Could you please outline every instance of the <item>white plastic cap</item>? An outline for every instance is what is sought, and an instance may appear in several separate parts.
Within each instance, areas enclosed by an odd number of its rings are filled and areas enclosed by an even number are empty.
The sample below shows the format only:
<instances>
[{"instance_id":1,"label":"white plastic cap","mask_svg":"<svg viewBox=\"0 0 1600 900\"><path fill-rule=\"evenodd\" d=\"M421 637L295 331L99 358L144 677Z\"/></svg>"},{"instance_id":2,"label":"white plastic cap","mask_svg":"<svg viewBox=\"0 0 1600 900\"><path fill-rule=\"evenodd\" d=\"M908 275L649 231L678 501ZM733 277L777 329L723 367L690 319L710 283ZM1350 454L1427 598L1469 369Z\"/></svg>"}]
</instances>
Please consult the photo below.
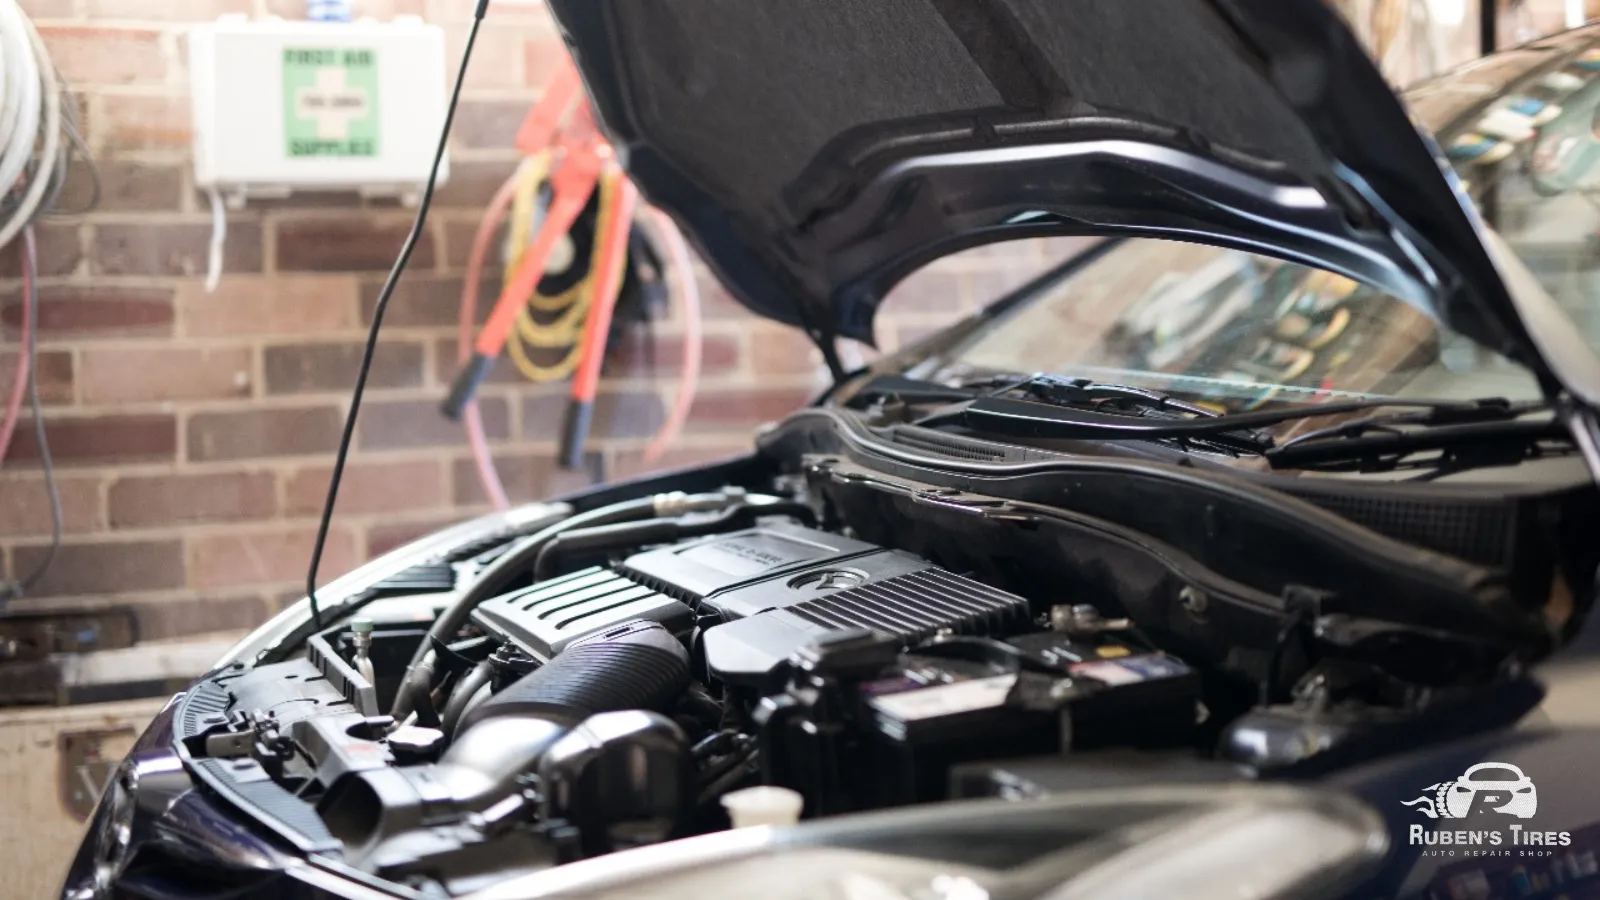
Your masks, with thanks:
<instances>
[{"instance_id":1,"label":"white plastic cap","mask_svg":"<svg viewBox=\"0 0 1600 900\"><path fill-rule=\"evenodd\" d=\"M798 823L805 799L797 792L786 788L770 786L759 786L728 793L721 798L721 803L728 812L733 828L764 826L788 826Z\"/></svg>"}]
</instances>

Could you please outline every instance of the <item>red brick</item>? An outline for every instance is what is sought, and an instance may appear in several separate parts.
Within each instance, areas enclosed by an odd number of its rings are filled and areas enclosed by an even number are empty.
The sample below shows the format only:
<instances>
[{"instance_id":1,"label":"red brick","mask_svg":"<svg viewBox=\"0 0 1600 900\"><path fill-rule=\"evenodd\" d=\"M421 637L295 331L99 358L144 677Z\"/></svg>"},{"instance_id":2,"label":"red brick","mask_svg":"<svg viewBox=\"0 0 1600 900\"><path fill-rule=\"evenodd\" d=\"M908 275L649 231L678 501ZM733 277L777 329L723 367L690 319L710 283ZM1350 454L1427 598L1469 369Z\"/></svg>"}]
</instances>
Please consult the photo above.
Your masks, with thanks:
<instances>
[{"instance_id":1,"label":"red brick","mask_svg":"<svg viewBox=\"0 0 1600 900\"><path fill-rule=\"evenodd\" d=\"M272 394L337 391L347 392L353 389L359 364L364 352L364 343L349 342L334 344L299 344L265 347L262 353L266 392ZM418 386L422 384L425 370L423 348L420 343L379 342L366 386L374 389Z\"/></svg>"},{"instance_id":2,"label":"red brick","mask_svg":"<svg viewBox=\"0 0 1600 900\"><path fill-rule=\"evenodd\" d=\"M771 325L749 329L752 367L758 375L791 375L808 374L816 371L823 366L820 353L810 339L802 331Z\"/></svg>"},{"instance_id":3,"label":"red brick","mask_svg":"<svg viewBox=\"0 0 1600 900\"><path fill-rule=\"evenodd\" d=\"M461 161L451 160L448 182L437 189L434 200L435 208L466 207L481 211L492 199L506 179L514 173L518 165L514 160L496 161Z\"/></svg>"},{"instance_id":4,"label":"red brick","mask_svg":"<svg viewBox=\"0 0 1600 900\"><path fill-rule=\"evenodd\" d=\"M516 132L531 106L528 100L472 100L464 99L461 103L452 126L452 138L455 143L465 148L486 148L513 149Z\"/></svg>"},{"instance_id":5,"label":"red brick","mask_svg":"<svg viewBox=\"0 0 1600 900\"><path fill-rule=\"evenodd\" d=\"M74 373L72 354L68 351L40 350L35 358L37 369L35 376L41 402L46 405L59 405L72 403L73 397ZM0 351L0 402L10 397L13 375L16 371L17 353L13 350Z\"/></svg>"},{"instance_id":6,"label":"red brick","mask_svg":"<svg viewBox=\"0 0 1600 900\"><path fill-rule=\"evenodd\" d=\"M189 538L190 586L199 590L304 581L317 532L313 526L290 526L231 533L195 533ZM325 582L345 573L360 562L353 534L348 529L336 528L329 532L319 571L319 580Z\"/></svg>"},{"instance_id":7,"label":"red brick","mask_svg":"<svg viewBox=\"0 0 1600 900\"><path fill-rule=\"evenodd\" d=\"M366 542L369 557L375 557L393 550L461 521L461 516L427 516L415 520L408 518L403 521L386 521L374 524L368 527Z\"/></svg>"},{"instance_id":8,"label":"red brick","mask_svg":"<svg viewBox=\"0 0 1600 900\"><path fill-rule=\"evenodd\" d=\"M437 276L418 273L407 275L397 286L391 297L384 318L384 329L408 327L452 327L458 323L463 279L458 276ZM375 277L362 282L360 303L362 324L369 326L383 282ZM494 278L481 278L475 320L480 323L486 320L498 291L499 282L497 272Z\"/></svg>"},{"instance_id":9,"label":"red brick","mask_svg":"<svg viewBox=\"0 0 1600 900\"><path fill-rule=\"evenodd\" d=\"M74 14L74 0L21 0L20 7L32 20L58 19L71 18Z\"/></svg>"},{"instance_id":10,"label":"red brick","mask_svg":"<svg viewBox=\"0 0 1600 900\"><path fill-rule=\"evenodd\" d=\"M369 17L386 21L398 15L408 15L423 16L426 10L426 0L356 0L352 3L354 18ZM267 14L292 19L304 18L306 11L306 0L265 0L265 10Z\"/></svg>"},{"instance_id":11,"label":"red brick","mask_svg":"<svg viewBox=\"0 0 1600 900\"><path fill-rule=\"evenodd\" d=\"M661 380L675 383L681 370L684 347L683 337L676 335L650 335L642 330L609 345L607 352L604 374L617 377L649 375ZM707 376L726 374L738 370L742 344L736 336L723 334L707 334L701 338L701 374Z\"/></svg>"},{"instance_id":12,"label":"red brick","mask_svg":"<svg viewBox=\"0 0 1600 900\"><path fill-rule=\"evenodd\" d=\"M1100 243L1101 239L1093 237L1066 237L1062 238L1044 238L1037 241L1040 257L1046 268L1055 266L1074 258Z\"/></svg>"},{"instance_id":13,"label":"red brick","mask_svg":"<svg viewBox=\"0 0 1600 900\"><path fill-rule=\"evenodd\" d=\"M168 64L160 45L160 30L148 28L119 28L84 26L47 25L39 28L54 62L66 81L76 86L97 85L158 84L165 80Z\"/></svg>"},{"instance_id":14,"label":"red brick","mask_svg":"<svg viewBox=\"0 0 1600 900\"><path fill-rule=\"evenodd\" d=\"M100 192L95 211L147 212L174 211L180 209L183 186L182 170L179 166L140 161L136 162L104 156L96 161L100 184ZM93 199L93 179L87 166L77 162L72 168L56 208L65 211L85 210Z\"/></svg>"},{"instance_id":15,"label":"red brick","mask_svg":"<svg viewBox=\"0 0 1600 900\"><path fill-rule=\"evenodd\" d=\"M364 403L361 411L357 433L358 445L365 450L425 447L456 446L466 443L462 425L445 418L440 411L438 399L417 401L385 401ZM504 440L509 434L509 410L504 398L480 396L479 405L486 435L492 440Z\"/></svg>"},{"instance_id":16,"label":"red brick","mask_svg":"<svg viewBox=\"0 0 1600 900\"><path fill-rule=\"evenodd\" d=\"M77 224L46 223L35 225L37 272L42 277L69 275L76 270L82 257L79 238L79 229ZM21 256L23 242L18 240L0 250L0 278L18 278L22 275Z\"/></svg>"},{"instance_id":17,"label":"red brick","mask_svg":"<svg viewBox=\"0 0 1600 900\"><path fill-rule=\"evenodd\" d=\"M631 449L617 452L609 476L613 480L625 479L652 473L704 465L748 454L754 449L748 439L723 444L684 446L669 446L658 460L651 464L644 462L642 449Z\"/></svg>"},{"instance_id":18,"label":"red brick","mask_svg":"<svg viewBox=\"0 0 1600 900\"><path fill-rule=\"evenodd\" d=\"M971 289L957 271L948 266L935 263L914 273L894 286L885 297L880 308L886 314L945 312L956 312L966 307Z\"/></svg>"},{"instance_id":19,"label":"red brick","mask_svg":"<svg viewBox=\"0 0 1600 900\"><path fill-rule=\"evenodd\" d=\"M124 593L182 587L186 581L182 545L176 540L163 541L75 542L64 543L41 580L31 589L30 595L35 597ZM47 554L46 546L30 546L15 548L13 571L20 576L31 572Z\"/></svg>"},{"instance_id":20,"label":"red brick","mask_svg":"<svg viewBox=\"0 0 1600 900\"><path fill-rule=\"evenodd\" d=\"M695 275L700 292L702 314L704 318L716 320L731 319L750 321L754 320L752 313L740 304L722 285L715 276L702 267L696 266Z\"/></svg>"},{"instance_id":21,"label":"red brick","mask_svg":"<svg viewBox=\"0 0 1600 900\"><path fill-rule=\"evenodd\" d=\"M392 267L411 228L410 222L396 219L378 220L363 216L333 218L321 216L278 222L277 227L277 266L283 271L387 271ZM425 232L418 241L408 264L411 270L428 270L434 263L434 250L431 234Z\"/></svg>"},{"instance_id":22,"label":"red brick","mask_svg":"<svg viewBox=\"0 0 1600 900\"><path fill-rule=\"evenodd\" d=\"M533 502L588 487L596 483L600 460L597 453L590 454L583 469L567 470L560 467L551 455L536 453L512 453L506 452L493 457L503 490L512 502ZM473 459L456 459L451 470L454 503L459 506L477 506L488 502Z\"/></svg>"},{"instance_id":23,"label":"red brick","mask_svg":"<svg viewBox=\"0 0 1600 900\"><path fill-rule=\"evenodd\" d=\"M971 309L981 308L1003 298L1047 271L1046 267L1034 262L1025 267L976 270L963 273L963 277L967 284L967 295L970 299Z\"/></svg>"},{"instance_id":24,"label":"red brick","mask_svg":"<svg viewBox=\"0 0 1600 900\"><path fill-rule=\"evenodd\" d=\"M206 293L198 280L184 282L178 292L177 300L186 334L197 336L240 335L324 334L357 326L357 281L353 276L333 275L280 275L267 277L222 277L215 293Z\"/></svg>"},{"instance_id":25,"label":"red brick","mask_svg":"<svg viewBox=\"0 0 1600 900\"><path fill-rule=\"evenodd\" d=\"M202 348L153 346L149 347L84 348L80 382L83 400L87 404L101 404L246 397L251 393L252 362L250 349L244 347Z\"/></svg>"},{"instance_id":26,"label":"red brick","mask_svg":"<svg viewBox=\"0 0 1600 900\"><path fill-rule=\"evenodd\" d=\"M19 536L35 536L48 534L51 526L51 512L45 482L41 474L13 471L9 468L0 476L0 523L0 535ZM57 483L62 509L64 532L73 533L93 531L101 527L102 521L99 478L94 476L57 475Z\"/></svg>"},{"instance_id":27,"label":"red brick","mask_svg":"<svg viewBox=\"0 0 1600 900\"><path fill-rule=\"evenodd\" d=\"M91 131L110 148L135 150L154 149L184 149L191 146L193 137L191 104L187 95L107 95L102 100L99 114L90 124Z\"/></svg>"},{"instance_id":28,"label":"red brick","mask_svg":"<svg viewBox=\"0 0 1600 900\"><path fill-rule=\"evenodd\" d=\"M435 347L435 379L438 384L447 385L452 382L461 366L458 362L458 352L457 341L454 337L437 341ZM529 387L530 383L518 370L507 354L503 354L495 360L489 373L485 379L483 384L496 385L517 385Z\"/></svg>"},{"instance_id":29,"label":"red brick","mask_svg":"<svg viewBox=\"0 0 1600 900\"><path fill-rule=\"evenodd\" d=\"M722 389L703 391L698 395L690 416L690 425L685 429L692 433L697 427L730 426L745 429L783 418L813 399L813 393L805 388L778 388Z\"/></svg>"},{"instance_id":30,"label":"red brick","mask_svg":"<svg viewBox=\"0 0 1600 900\"><path fill-rule=\"evenodd\" d=\"M552 33L547 35L537 35L528 37L523 43L525 84L531 87L541 88L548 83L558 69L568 57L568 51L559 36Z\"/></svg>"},{"instance_id":31,"label":"red brick","mask_svg":"<svg viewBox=\"0 0 1600 900\"><path fill-rule=\"evenodd\" d=\"M192 636L247 631L263 623L280 608L275 600L263 595L219 596L209 593L205 596L131 602L141 641L168 640Z\"/></svg>"},{"instance_id":32,"label":"red brick","mask_svg":"<svg viewBox=\"0 0 1600 900\"><path fill-rule=\"evenodd\" d=\"M341 482L337 509L338 515L423 510L447 505L442 469L438 461L390 462L355 461L347 466ZM290 476L286 485L286 513L291 514L319 514L325 501L331 467L320 466L298 470Z\"/></svg>"},{"instance_id":33,"label":"red brick","mask_svg":"<svg viewBox=\"0 0 1600 900\"><path fill-rule=\"evenodd\" d=\"M359 190L317 190L296 192L284 197L266 197L252 198L249 203L251 209L265 211L284 211L309 212L333 210L350 211L369 206L373 208L398 208L399 202L397 197L378 197L364 198Z\"/></svg>"},{"instance_id":34,"label":"red brick","mask_svg":"<svg viewBox=\"0 0 1600 900\"><path fill-rule=\"evenodd\" d=\"M946 257L936 265L952 269L1038 268L1040 259L1038 243L1032 239L995 242L968 249Z\"/></svg>"},{"instance_id":35,"label":"red brick","mask_svg":"<svg viewBox=\"0 0 1600 900\"><path fill-rule=\"evenodd\" d=\"M108 496L109 521L113 528L129 528L266 518L275 514L277 506L275 481L271 474L263 472L232 472L192 475L169 475L124 477L111 484Z\"/></svg>"},{"instance_id":36,"label":"red brick","mask_svg":"<svg viewBox=\"0 0 1600 900\"><path fill-rule=\"evenodd\" d=\"M146 461L171 461L176 455L176 421L172 415L162 414L46 417L46 435L54 462L59 466ZM18 423L6 460L37 460L39 455L31 423L27 419Z\"/></svg>"},{"instance_id":37,"label":"red brick","mask_svg":"<svg viewBox=\"0 0 1600 900\"><path fill-rule=\"evenodd\" d=\"M450 210L442 210L436 222L444 240L444 255L447 267L454 269L463 267L467 264L471 248L479 223L471 218L449 218ZM488 264L497 263L501 254L491 249L485 261ZM498 236L495 243L504 243Z\"/></svg>"},{"instance_id":38,"label":"red brick","mask_svg":"<svg viewBox=\"0 0 1600 900\"><path fill-rule=\"evenodd\" d=\"M601 389L595 397L590 440L649 436L659 428L665 416L665 409L660 395L654 391L640 390ZM559 438L569 400L567 394L544 393L525 397L523 403L523 437L532 440L555 440Z\"/></svg>"},{"instance_id":39,"label":"red brick","mask_svg":"<svg viewBox=\"0 0 1600 900\"><path fill-rule=\"evenodd\" d=\"M543 4L526 0L492 0L488 10L489 21L500 23L548 24L550 20L548 11ZM469 21L475 10L478 0L426 0L426 16L430 21L459 23Z\"/></svg>"},{"instance_id":40,"label":"red brick","mask_svg":"<svg viewBox=\"0 0 1600 900\"><path fill-rule=\"evenodd\" d=\"M187 428L187 453L189 461L217 461L272 457L325 454L334 452L344 419L337 407L318 406L306 408L261 409L227 412L200 412L190 416Z\"/></svg>"},{"instance_id":41,"label":"red brick","mask_svg":"<svg viewBox=\"0 0 1600 900\"><path fill-rule=\"evenodd\" d=\"M141 336L157 336L171 334L173 318L172 290L165 288L104 285L63 285L44 287L40 293L38 326L42 337ZM14 331L20 324L21 313L20 298L14 293L0 300L0 321Z\"/></svg>"},{"instance_id":42,"label":"red brick","mask_svg":"<svg viewBox=\"0 0 1600 900\"><path fill-rule=\"evenodd\" d=\"M441 216L441 225L446 248L446 262L451 269L464 268L469 263L471 250L480 223L477 218L465 219L448 219L450 210L445 210ZM504 240L504 228L502 227L491 242L485 255L482 280L485 285L491 285L497 290L501 282ZM495 294L492 289L487 295L492 298Z\"/></svg>"},{"instance_id":43,"label":"red brick","mask_svg":"<svg viewBox=\"0 0 1600 900\"><path fill-rule=\"evenodd\" d=\"M480 29L465 80L466 89L514 89L523 86L522 65L522 40L517 28L497 27ZM467 25L446 25L446 53L453 73L458 67L464 47Z\"/></svg>"},{"instance_id":44,"label":"red brick","mask_svg":"<svg viewBox=\"0 0 1600 900\"><path fill-rule=\"evenodd\" d=\"M92 270L101 275L153 275L188 276L205 275L213 226L205 223L102 223L97 226L91 261ZM260 272L262 265L262 227L257 221L229 221L223 258L223 271L239 273Z\"/></svg>"},{"instance_id":45,"label":"red brick","mask_svg":"<svg viewBox=\"0 0 1600 900\"><path fill-rule=\"evenodd\" d=\"M906 349L944 329L931 325L909 324L897 324L894 331L895 349L899 350Z\"/></svg>"},{"instance_id":46,"label":"red brick","mask_svg":"<svg viewBox=\"0 0 1600 900\"><path fill-rule=\"evenodd\" d=\"M249 13L251 0L86 0L86 13L92 19L162 20L183 21L205 21L227 13ZM301 3L299 13L304 14L305 5Z\"/></svg>"}]
</instances>

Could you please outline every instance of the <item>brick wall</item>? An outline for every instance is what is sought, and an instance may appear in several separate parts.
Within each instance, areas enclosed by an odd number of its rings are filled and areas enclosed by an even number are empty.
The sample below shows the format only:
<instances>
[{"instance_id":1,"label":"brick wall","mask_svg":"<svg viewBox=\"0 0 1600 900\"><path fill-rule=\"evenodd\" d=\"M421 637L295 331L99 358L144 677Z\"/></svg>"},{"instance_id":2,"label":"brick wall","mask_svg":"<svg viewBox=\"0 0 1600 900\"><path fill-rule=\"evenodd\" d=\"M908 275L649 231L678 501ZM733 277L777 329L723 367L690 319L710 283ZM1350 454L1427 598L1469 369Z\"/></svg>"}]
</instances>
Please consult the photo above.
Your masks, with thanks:
<instances>
[{"instance_id":1,"label":"brick wall","mask_svg":"<svg viewBox=\"0 0 1600 900\"><path fill-rule=\"evenodd\" d=\"M91 216L50 222L39 232L41 279L40 382L65 510L67 539L53 568L24 606L128 602L142 612L147 636L166 636L250 625L298 595L329 467L374 297L412 219L410 210L338 195L256 204L229 217L226 274L216 294L201 287L210 215L191 185L184 43L186 24L226 12L301 14L302 0L23 0L81 105L104 185L101 207ZM451 175L388 317L322 574L327 578L427 530L487 509L458 428L434 412L454 367L454 330L462 268L481 208L514 165L511 137L561 48L539 6L496 4L476 50L455 132ZM641 341L623 348L599 400L591 472L566 473L552 463L562 390L536 388L501 370L481 393L484 418L509 494L521 501L640 471L640 448L659 422L675 387L678 323L655 325L657 374L650 373ZM708 304L703 387L688 430L664 462L676 465L723 456L747 447L753 427L798 405L821 384L815 352L793 332L749 317L701 274ZM927 332L1041 266L1041 247L1027 246L969 254L918 276L898 293L929 297L925 306L892 299L879 329L885 347ZM0 471L0 556L8 573L26 573L43 552L50 520L31 431L22 426ZM459 54L471 4L465 0L367 0L359 14L421 14L449 30L451 60ZM16 254L0 252L0 396L7 390L19 314ZM87 198L82 180L61 201L69 209Z\"/></svg>"},{"instance_id":2,"label":"brick wall","mask_svg":"<svg viewBox=\"0 0 1600 900\"><path fill-rule=\"evenodd\" d=\"M41 229L40 383L66 518L67 541L51 573L22 607L127 602L140 610L149 637L246 627L297 595L372 301L412 218L406 208L339 195L258 204L230 215L225 278L214 295L200 286L210 219L190 177L184 36L188 23L228 12L301 14L304 0L23 0L76 94L104 183L100 207L90 216L52 221ZM541 7L503 0L480 39L456 127L451 177L391 309L323 571L326 578L420 533L487 509L459 431L434 412L454 364L454 328L462 268L481 207L514 164L511 137L561 48ZM640 450L671 396L679 324L668 320L654 328L656 375L641 344L626 345L601 393L590 471L563 472L552 462L561 388L533 388L503 369L482 391L484 417L509 494L518 501L641 471ZM814 351L797 334L746 315L701 273L708 302L704 384L689 429L664 463L676 465L719 457L747 447L752 427L797 405L823 383ZM928 332L1042 267L1052 249L1030 244L968 253L917 275L895 292L880 319L880 343L887 349ZM44 551L49 518L35 447L26 421L0 471L0 564L10 577L29 571ZM363 0L357 12L378 17L416 13L449 29L452 61L464 40L471 0ZM7 390L19 312L16 253L0 252L0 396ZM88 182L80 177L61 201L69 209L87 199Z\"/></svg>"}]
</instances>

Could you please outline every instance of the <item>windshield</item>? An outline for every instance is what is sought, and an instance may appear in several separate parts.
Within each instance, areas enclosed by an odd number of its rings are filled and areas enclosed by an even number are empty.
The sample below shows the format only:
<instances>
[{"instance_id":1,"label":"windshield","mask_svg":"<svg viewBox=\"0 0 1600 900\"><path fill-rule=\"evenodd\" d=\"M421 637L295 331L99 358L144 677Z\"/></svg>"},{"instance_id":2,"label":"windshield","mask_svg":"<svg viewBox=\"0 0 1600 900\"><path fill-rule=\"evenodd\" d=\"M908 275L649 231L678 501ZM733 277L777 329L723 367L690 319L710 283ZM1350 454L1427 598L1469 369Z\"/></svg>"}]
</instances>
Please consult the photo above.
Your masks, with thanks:
<instances>
[{"instance_id":1,"label":"windshield","mask_svg":"<svg viewBox=\"0 0 1600 900\"><path fill-rule=\"evenodd\" d=\"M1134 239L1111 242L1024 301L985 323L914 375L957 378L970 371L1043 372L1137 385L1208 402L1227 412L1274 404L1388 397L1454 399L1494 396L1516 399L1537 399L1540 389L1528 371L1454 333L1403 301L1333 274L1244 252L1160 240ZM1514 73L1437 136L1485 220L1562 307L1592 346L1600 349L1600 214L1600 49L1590 49L1541 70Z\"/></svg>"},{"instance_id":2,"label":"windshield","mask_svg":"<svg viewBox=\"0 0 1600 900\"><path fill-rule=\"evenodd\" d=\"M1174 242L1137 239L1111 245L974 334L939 362L939 378L991 371L1043 372L1139 386L1206 400L1229 412L1256 408L1273 401L1303 403L1384 396L1443 398L1494 396L1522 399L1539 397L1537 385L1528 372L1450 332L1404 302L1330 273L1243 252Z\"/></svg>"}]
</instances>

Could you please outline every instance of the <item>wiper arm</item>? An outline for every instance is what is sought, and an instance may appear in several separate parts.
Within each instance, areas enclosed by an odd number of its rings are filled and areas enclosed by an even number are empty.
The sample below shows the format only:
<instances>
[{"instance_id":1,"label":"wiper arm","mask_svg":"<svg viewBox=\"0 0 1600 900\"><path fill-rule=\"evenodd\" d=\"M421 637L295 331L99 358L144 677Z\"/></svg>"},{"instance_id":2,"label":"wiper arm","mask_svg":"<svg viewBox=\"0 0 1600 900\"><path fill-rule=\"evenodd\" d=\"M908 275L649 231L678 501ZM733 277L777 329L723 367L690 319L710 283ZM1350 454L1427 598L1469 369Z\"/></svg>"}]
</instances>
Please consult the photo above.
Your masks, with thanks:
<instances>
[{"instance_id":1,"label":"wiper arm","mask_svg":"<svg viewBox=\"0 0 1600 900\"><path fill-rule=\"evenodd\" d=\"M1418 415L1373 417L1305 434L1265 454L1272 468L1373 472L1422 465L1441 471L1512 464L1546 455L1550 442L1562 442L1569 451L1572 447L1569 430L1556 418L1522 421L1510 416L1501 420L1431 424ZM1424 461L1411 461L1414 455L1425 451L1439 454ZM1519 406L1515 416L1538 410L1538 406Z\"/></svg>"},{"instance_id":2,"label":"wiper arm","mask_svg":"<svg viewBox=\"0 0 1600 900\"><path fill-rule=\"evenodd\" d=\"M1517 426L1497 433L1503 437L1526 433L1531 441L1548 432L1514 420L1547 407L1543 402L1515 403L1497 397L1462 401L1379 398L1226 415L1144 388L1043 375L996 377L956 387L899 376L881 376L865 386L851 402L892 397L908 404L944 403L915 422L921 426L957 425L996 436L1062 440L1193 440L1239 452L1265 454L1284 467L1303 465L1299 460L1332 460L1365 449L1350 438L1374 437L1373 445L1438 449L1441 442L1457 447L1496 435L1496 427ZM1261 429L1293 421L1396 408L1416 411L1371 417L1309 433L1279 448ZM1418 432L1401 441L1369 434L1378 428L1426 427L1435 437L1430 445ZM1310 449L1325 440L1335 440L1344 449ZM1470 425L1489 425L1489 429L1442 430Z\"/></svg>"},{"instance_id":3,"label":"wiper arm","mask_svg":"<svg viewBox=\"0 0 1600 900\"><path fill-rule=\"evenodd\" d=\"M917 421L918 425L926 427L955 424L990 434L1010 437L1063 440L1143 440L1198 439L1239 452L1262 453L1274 446L1271 437L1255 433L1232 421L1233 417L1212 417L1197 419L1176 419L1051 405L1043 402L1004 397L982 397L949 405Z\"/></svg>"}]
</instances>

